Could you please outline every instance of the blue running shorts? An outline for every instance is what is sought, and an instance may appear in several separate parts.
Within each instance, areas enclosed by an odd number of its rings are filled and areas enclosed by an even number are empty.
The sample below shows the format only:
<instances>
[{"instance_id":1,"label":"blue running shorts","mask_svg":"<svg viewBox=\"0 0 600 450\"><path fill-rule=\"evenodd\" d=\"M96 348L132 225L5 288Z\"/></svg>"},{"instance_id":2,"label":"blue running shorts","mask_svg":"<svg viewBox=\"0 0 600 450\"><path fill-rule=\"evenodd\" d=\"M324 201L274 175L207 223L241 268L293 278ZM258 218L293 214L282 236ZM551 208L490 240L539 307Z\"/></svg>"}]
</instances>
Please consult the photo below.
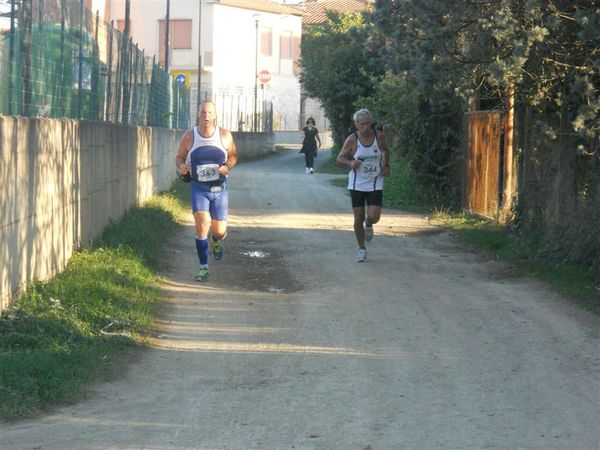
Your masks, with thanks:
<instances>
[{"instance_id":1,"label":"blue running shorts","mask_svg":"<svg viewBox=\"0 0 600 450\"><path fill-rule=\"evenodd\" d=\"M202 211L208 211L213 220L219 220L223 221L227 220L228 214L228 189L227 182L214 186L204 183L200 183L193 180L190 184L190 200L193 212Z\"/></svg>"}]
</instances>

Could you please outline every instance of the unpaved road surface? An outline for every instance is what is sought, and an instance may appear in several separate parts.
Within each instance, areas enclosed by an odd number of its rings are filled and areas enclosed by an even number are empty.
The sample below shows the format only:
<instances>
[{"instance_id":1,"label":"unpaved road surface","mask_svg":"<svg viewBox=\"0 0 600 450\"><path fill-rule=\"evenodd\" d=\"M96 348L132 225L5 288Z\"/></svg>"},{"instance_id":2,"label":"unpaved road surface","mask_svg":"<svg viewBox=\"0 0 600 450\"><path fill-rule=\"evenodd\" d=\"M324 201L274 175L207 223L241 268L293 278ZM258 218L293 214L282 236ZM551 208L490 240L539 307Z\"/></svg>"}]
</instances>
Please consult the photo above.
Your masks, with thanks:
<instances>
[{"instance_id":1,"label":"unpaved road surface","mask_svg":"<svg viewBox=\"0 0 600 450\"><path fill-rule=\"evenodd\" d=\"M387 210L376 226L367 264L354 263L355 246L349 197L344 189L333 185L329 174L304 175L302 157L291 151L268 159L239 165L232 173L230 232L224 261L211 261L211 282L202 285L192 281L197 265L191 224L171 241L172 264L164 279L164 299L156 339L117 381L95 385L88 399L33 420L0 425L0 449L232 449L600 449L599 320L578 309L540 283L518 277L510 267L464 248L446 231L430 226L425 217Z\"/></svg>"}]
</instances>

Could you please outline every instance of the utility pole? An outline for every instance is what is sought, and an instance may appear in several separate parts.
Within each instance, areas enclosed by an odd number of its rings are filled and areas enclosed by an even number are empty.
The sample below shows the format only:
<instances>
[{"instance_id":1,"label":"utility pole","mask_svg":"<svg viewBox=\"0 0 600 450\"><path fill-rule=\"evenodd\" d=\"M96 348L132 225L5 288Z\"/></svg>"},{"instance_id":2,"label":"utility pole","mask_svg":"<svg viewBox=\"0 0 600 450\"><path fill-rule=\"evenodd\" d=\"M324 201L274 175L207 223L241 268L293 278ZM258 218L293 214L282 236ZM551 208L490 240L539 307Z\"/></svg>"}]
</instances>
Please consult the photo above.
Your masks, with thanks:
<instances>
[{"instance_id":1,"label":"utility pole","mask_svg":"<svg viewBox=\"0 0 600 450\"><path fill-rule=\"evenodd\" d=\"M201 38L202 32L202 0L199 0L198 25L198 56L197 79L197 110L199 110L200 105L202 101L201 96L202 60L202 42Z\"/></svg>"},{"instance_id":2,"label":"utility pole","mask_svg":"<svg viewBox=\"0 0 600 450\"><path fill-rule=\"evenodd\" d=\"M166 12L165 29L165 69L168 75L169 71L169 40L170 18L170 0L167 0L166 4L167 6Z\"/></svg>"},{"instance_id":3,"label":"utility pole","mask_svg":"<svg viewBox=\"0 0 600 450\"><path fill-rule=\"evenodd\" d=\"M254 103L253 126L253 132L257 133L257 93L258 85L257 87L258 79L258 37L259 19L259 15L255 14L254 16L255 22L255 59L254 82Z\"/></svg>"}]
</instances>

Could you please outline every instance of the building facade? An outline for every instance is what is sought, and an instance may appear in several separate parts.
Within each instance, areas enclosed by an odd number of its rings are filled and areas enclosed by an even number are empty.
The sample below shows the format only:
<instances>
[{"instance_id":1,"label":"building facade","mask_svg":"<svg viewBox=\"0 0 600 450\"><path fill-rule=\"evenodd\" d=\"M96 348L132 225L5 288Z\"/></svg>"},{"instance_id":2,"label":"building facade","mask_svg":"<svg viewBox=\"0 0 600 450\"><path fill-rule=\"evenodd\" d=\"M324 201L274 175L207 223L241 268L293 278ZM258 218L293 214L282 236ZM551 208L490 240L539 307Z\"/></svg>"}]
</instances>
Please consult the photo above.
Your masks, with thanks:
<instances>
[{"instance_id":1,"label":"building facade","mask_svg":"<svg viewBox=\"0 0 600 450\"><path fill-rule=\"evenodd\" d=\"M129 2L131 38L150 56L154 54L161 65L166 65L173 76L191 88L191 117L195 118L198 100L210 99L216 102L220 125L235 131L259 131L267 116L272 115L272 128L277 129L297 129L300 115L300 85L297 77L302 27L302 11L297 8L265 0L199 0L192 2L188 0L146 0ZM125 29L125 16L126 0L109 0L104 9L120 30ZM169 27L167 31L167 3L169 7ZM257 112L256 124L253 116Z\"/></svg>"}]
</instances>

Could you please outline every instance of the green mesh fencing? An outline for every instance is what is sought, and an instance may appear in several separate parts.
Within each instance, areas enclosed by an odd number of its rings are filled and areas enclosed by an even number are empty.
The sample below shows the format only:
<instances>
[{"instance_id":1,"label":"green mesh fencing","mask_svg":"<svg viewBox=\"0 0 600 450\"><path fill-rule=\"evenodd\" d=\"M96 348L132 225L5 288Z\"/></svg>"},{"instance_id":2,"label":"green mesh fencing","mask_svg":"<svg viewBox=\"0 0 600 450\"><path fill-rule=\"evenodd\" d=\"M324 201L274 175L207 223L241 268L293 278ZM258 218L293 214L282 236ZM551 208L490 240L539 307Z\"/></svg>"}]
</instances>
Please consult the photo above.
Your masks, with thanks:
<instances>
[{"instance_id":1,"label":"green mesh fencing","mask_svg":"<svg viewBox=\"0 0 600 450\"><path fill-rule=\"evenodd\" d=\"M4 15L10 22L10 28L2 33L0 40L0 113L9 115L38 116L115 122L131 125L145 125L172 128L188 128L190 124L189 110L190 94L189 89L177 82L149 56L128 38L85 8L80 0L0 0Z\"/></svg>"}]
</instances>

